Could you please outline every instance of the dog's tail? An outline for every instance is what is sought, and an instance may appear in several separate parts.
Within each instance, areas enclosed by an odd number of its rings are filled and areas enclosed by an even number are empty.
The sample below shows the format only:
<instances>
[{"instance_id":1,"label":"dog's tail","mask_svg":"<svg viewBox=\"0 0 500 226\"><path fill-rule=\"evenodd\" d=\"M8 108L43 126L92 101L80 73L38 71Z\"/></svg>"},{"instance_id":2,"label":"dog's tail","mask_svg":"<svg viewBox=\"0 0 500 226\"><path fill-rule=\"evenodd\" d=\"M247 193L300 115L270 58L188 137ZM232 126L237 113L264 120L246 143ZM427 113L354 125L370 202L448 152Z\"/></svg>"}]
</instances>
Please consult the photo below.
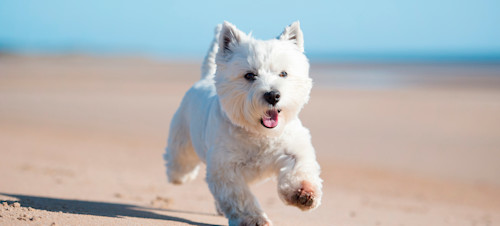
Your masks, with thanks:
<instances>
[{"instance_id":1,"label":"dog's tail","mask_svg":"<svg viewBox=\"0 0 500 226\"><path fill-rule=\"evenodd\" d=\"M215 62L217 51L218 53L218 43L220 32L222 28L222 24L219 24L215 29L215 35L208 52L204 59L201 69L201 78L203 79L209 76L211 76L215 75L216 69L216 60Z\"/></svg>"}]
</instances>

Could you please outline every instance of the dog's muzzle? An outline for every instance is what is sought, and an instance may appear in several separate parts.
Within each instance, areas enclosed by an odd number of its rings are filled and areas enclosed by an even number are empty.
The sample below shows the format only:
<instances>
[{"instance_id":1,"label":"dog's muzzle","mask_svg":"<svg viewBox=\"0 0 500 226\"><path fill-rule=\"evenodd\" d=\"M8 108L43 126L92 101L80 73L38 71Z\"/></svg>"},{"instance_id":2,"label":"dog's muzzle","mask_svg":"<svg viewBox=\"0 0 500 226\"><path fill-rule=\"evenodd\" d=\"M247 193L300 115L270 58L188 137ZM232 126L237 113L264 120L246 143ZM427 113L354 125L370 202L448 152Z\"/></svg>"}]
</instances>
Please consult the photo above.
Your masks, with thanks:
<instances>
[{"instance_id":1,"label":"dog's muzzle","mask_svg":"<svg viewBox=\"0 0 500 226\"><path fill-rule=\"evenodd\" d=\"M279 102L280 98L280 92L276 90L271 90L273 91L267 92L264 95L264 99L270 104L274 106Z\"/></svg>"},{"instance_id":2,"label":"dog's muzzle","mask_svg":"<svg viewBox=\"0 0 500 226\"><path fill-rule=\"evenodd\" d=\"M261 124L265 127L269 129L275 128L278 124L278 118L280 110L274 109L266 111L265 116L263 116L261 120Z\"/></svg>"}]
</instances>

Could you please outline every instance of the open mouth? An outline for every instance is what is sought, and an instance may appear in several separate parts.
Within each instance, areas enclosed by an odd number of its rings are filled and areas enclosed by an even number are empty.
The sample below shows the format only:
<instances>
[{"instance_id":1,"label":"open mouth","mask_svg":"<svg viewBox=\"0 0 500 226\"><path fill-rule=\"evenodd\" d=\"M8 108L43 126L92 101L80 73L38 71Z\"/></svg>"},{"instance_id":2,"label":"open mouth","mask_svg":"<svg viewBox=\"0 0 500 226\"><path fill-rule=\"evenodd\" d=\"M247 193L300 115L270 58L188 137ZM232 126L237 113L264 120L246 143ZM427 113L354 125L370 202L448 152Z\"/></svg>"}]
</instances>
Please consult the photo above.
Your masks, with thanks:
<instances>
[{"instance_id":1,"label":"open mouth","mask_svg":"<svg viewBox=\"0 0 500 226\"><path fill-rule=\"evenodd\" d=\"M281 111L280 109L274 109L266 111L265 117L264 115L261 120L261 124L265 127L270 129L275 128L278 124L278 116Z\"/></svg>"}]
</instances>

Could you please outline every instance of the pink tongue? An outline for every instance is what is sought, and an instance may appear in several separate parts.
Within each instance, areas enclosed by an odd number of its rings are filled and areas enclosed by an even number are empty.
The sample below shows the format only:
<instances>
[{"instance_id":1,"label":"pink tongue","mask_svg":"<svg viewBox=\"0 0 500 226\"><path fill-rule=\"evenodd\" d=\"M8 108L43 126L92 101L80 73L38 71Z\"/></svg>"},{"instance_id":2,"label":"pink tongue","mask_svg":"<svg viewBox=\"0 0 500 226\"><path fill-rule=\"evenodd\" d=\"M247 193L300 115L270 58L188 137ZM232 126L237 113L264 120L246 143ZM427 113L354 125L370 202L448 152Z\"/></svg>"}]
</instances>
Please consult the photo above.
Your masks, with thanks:
<instances>
[{"instance_id":1,"label":"pink tongue","mask_svg":"<svg viewBox=\"0 0 500 226\"><path fill-rule=\"evenodd\" d=\"M265 115L262 119L264 126L268 127L269 128L273 128L277 126L278 124L278 111L276 110L268 110L266 113L266 117Z\"/></svg>"}]
</instances>

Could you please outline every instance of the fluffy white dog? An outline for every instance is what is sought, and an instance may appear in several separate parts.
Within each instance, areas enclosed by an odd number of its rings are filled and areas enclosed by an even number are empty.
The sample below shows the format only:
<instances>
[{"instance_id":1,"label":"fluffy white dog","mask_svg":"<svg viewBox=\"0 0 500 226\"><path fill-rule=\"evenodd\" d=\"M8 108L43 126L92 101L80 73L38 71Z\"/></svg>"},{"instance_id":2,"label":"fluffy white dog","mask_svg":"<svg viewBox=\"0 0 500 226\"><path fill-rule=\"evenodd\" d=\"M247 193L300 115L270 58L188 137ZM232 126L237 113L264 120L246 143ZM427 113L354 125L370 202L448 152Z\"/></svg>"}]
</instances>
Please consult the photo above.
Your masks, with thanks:
<instances>
[{"instance_id":1,"label":"fluffy white dog","mask_svg":"<svg viewBox=\"0 0 500 226\"><path fill-rule=\"evenodd\" d=\"M298 21L287 27L277 39L265 40L257 40L239 30L232 24L225 22L217 27L215 38L202 67L202 77L185 95L179 108L172 119L165 158L167 169L168 180L175 184L182 184L195 178L202 161L207 165L206 180L215 199L218 212L225 215L229 220L229 225L272 225L270 221L250 191L248 184L273 176L277 176L279 197L287 204L296 206L302 210L311 210L320 205L322 181L309 130L304 127L297 115L309 98L312 82L309 76L309 63L303 52L303 35Z\"/></svg>"}]
</instances>

